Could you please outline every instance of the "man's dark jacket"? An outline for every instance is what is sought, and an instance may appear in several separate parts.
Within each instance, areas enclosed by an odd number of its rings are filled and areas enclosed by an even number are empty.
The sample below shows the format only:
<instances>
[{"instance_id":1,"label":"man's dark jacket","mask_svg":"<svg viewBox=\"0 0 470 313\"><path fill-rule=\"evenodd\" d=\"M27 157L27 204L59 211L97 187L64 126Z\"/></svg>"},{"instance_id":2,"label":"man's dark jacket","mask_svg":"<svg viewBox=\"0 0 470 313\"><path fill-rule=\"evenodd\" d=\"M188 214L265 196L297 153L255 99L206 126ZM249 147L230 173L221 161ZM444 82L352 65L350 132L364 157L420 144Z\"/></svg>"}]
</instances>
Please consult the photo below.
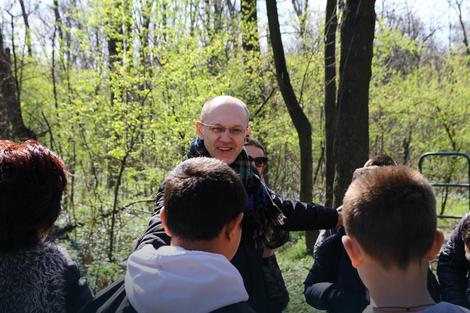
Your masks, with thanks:
<instances>
[{"instance_id":1,"label":"man's dark jacket","mask_svg":"<svg viewBox=\"0 0 470 313\"><path fill-rule=\"evenodd\" d=\"M368 293L358 274L357 270L353 267L349 258L342 244L341 237L345 234L344 227L325 231L318 240L314 250L314 263L304 283L304 293L306 301L313 307L322 310L326 310L330 313L361 313L369 303L369 298ZM429 269L428 274L428 289L432 297L436 302L440 302L440 290L439 285L433 273Z\"/></svg>"},{"instance_id":2,"label":"man's dark jacket","mask_svg":"<svg viewBox=\"0 0 470 313\"><path fill-rule=\"evenodd\" d=\"M461 236L461 232L464 220L469 216L465 215L461 220L452 233L450 238L445 245L438 259L437 273L442 289L443 300L448 302L468 308L470 308L470 293L469 282L470 264L465 257L465 245Z\"/></svg>"},{"instance_id":3,"label":"man's dark jacket","mask_svg":"<svg viewBox=\"0 0 470 313\"><path fill-rule=\"evenodd\" d=\"M270 313L269 304L269 298L266 291L266 283L262 268L263 257L262 259L263 248L256 246L253 239L256 230L246 213L242 225L242 236L240 245L235 256L231 262L239 271L243 279L245 287L248 293L250 306L258 313ZM285 200L268 190L274 203L281 209L285 217L283 229L291 231L319 229L325 229L334 227L337 223L338 215L336 210L317 205L313 203L307 203L291 200ZM154 214L151 219L147 230L143 237L139 240L137 246L139 248L146 244L152 244L156 249L163 245L168 245L170 242L169 238L164 232L160 218L160 210L163 205L163 200L162 187L157 194L157 207Z\"/></svg>"}]
</instances>

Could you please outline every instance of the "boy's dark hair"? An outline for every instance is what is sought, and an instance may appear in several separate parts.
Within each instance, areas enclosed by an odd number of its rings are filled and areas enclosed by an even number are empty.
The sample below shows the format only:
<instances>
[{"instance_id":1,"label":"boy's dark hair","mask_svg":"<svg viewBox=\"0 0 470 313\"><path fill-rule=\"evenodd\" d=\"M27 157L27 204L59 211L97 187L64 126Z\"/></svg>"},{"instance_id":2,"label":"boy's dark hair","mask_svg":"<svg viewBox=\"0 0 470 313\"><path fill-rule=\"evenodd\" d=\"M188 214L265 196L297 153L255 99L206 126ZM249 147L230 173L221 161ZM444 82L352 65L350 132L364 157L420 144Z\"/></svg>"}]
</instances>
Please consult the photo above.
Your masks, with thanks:
<instances>
[{"instance_id":1,"label":"boy's dark hair","mask_svg":"<svg viewBox=\"0 0 470 313\"><path fill-rule=\"evenodd\" d=\"M432 246L434 240L436 224L435 198L430 185L420 173L404 166L385 166L374 169L367 175L361 176L351 183L346 193L343 204L343 208L346 232L357 240L366 253L376 259L386 268L394 266L404 269L414 260L421 260Z\"/></svg>"},{"instance_id":2,"label":"boy's dark hair","mask_svg":"<svg viewBox=\"0 0 470 313\"><path fill-rule=\"evenodd\" d=\"M397 165L395 161L389 156L384 154L376 154L367 161L364 165L364 167L375 166L395 166Z\"/></svg>"},{"instance_id":3,"label":"boy's dark hair","mask_svg":"<svg viewBox=\"0 0 470 313\"><path fill-rule=\"evenodd\" d=\"M365 175L376 168L382 166L394 166L398 165L396 163L390 156L382 154L377 154L369 159L364 165L362 168L360 168L356 169L353 173L353 180L354 180L363 175Z\"/></svg>"},{"instance_id":4,"label":"boy's dark hair","mask_svg":"<svg viewBox=\"0 0 470 313\"><path fill-rule=\"evenodd\" d=\"M465 244L466 244L470 243L470 215L467 215L463 221L460 233L461 237Z\"/></svg>"},{"instance_id":5,"label":"boy's dark hair","mask_svg":"<svg viewBox=\"0 0 470 313\"><path fill-rule=\"evenodd\" d=\"M168 228L173 235L189 240L210 240L216 237L225 225L241 213L246 205L247 197L244 187L239 177L228 165L214 158L192 158L183 162L169 173L164 183L164 206Z\"/></svg>"},{"instance_id":6,"label":"boy's dark hair","mask_svg":"<svg viewBox=\"0 0 470 313\"><path fill-rule=\"evenodd\" d=\"M36 244L41 240L40 231L48 230L55 222L61 212L61 197L66 185L66 176L64 164L57 155L33 140L29 140L23 143L17 143L7 140L0 140L0 249L6 250L24 248Z\"/></svg>"}]
</instances>

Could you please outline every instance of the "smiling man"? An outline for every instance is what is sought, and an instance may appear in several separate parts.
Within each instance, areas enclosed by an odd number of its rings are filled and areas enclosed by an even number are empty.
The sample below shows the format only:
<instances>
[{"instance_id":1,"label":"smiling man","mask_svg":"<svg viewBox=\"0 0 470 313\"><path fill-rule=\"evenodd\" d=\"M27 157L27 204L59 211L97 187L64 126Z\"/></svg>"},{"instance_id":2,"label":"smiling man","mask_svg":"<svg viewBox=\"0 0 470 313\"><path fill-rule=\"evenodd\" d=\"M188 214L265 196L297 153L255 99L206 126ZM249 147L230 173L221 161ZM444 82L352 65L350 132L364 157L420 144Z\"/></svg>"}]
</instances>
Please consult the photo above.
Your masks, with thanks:
<instances>
[{"instance_id":1,"label":"smiling man","mask_svg":"<svg viewBox=\"0 0 470 313\"><path fill-rule=\"evenodd\" d=\"M271 313L265 279L262 268L263 260L263 248L270 239L275 227L281 225L283 229L291 231L331 228L341 223L341 219L336 210L311 203L283 199L266 187L256 174L256 168L252 165L244 148L244 140L250 131L248 126L249 116L246 105L239 99L229 96L218 96L206 102L202 108L200 120L196 123L197 137L191 144L187 158L199 157L203 156L216 158L228 164L240 177L248 196L247 204L244 210L244 216L242 224L242 236L240 245L235 256L231 261L240 273L249 296L249 304L259 313ZM163 205L162 185L157 195L157 206L146 233L138 242L138 249L147 244L151 244L156 248L169 244L170 239L164 232L160 217L160 211Z\"/></svg>"},{"instance_id":2,"label":"smiling man","mask_svg":"<svg viewBox=\"0 0 470 313\"><path fill-rule=\"evenodd\" d=\"M245 104L238 99L230 96L220 96L207 101L204 105L201 112L200 121L196 122L198 138L204 141L204 145L209 155L228 164L233 163L243 148L245 138L250 132L248 125L249 114Z\"/></svg>"}]
</instances>

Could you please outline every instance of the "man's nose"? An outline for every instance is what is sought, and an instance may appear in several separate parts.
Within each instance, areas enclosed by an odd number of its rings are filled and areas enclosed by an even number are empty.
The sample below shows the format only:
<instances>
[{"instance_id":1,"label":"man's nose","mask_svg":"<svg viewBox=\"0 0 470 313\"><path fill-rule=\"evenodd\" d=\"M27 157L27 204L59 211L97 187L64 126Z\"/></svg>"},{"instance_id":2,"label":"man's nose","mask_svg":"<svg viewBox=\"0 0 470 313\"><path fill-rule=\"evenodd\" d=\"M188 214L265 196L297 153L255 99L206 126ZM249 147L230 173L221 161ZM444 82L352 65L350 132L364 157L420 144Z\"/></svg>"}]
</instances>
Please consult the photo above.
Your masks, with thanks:
<instances>
[{"instance_id":1,"label":"man's nose","mask_svg":"<svg viewBox=\"0 0 470 313\"><path fill-rule=\"evenodd\" d=\"M226 142L231 141L232 139L232 137L229 131L229 129L225 129L225 130L220 136L220 140Z\"/></svg>"}]
</instances>

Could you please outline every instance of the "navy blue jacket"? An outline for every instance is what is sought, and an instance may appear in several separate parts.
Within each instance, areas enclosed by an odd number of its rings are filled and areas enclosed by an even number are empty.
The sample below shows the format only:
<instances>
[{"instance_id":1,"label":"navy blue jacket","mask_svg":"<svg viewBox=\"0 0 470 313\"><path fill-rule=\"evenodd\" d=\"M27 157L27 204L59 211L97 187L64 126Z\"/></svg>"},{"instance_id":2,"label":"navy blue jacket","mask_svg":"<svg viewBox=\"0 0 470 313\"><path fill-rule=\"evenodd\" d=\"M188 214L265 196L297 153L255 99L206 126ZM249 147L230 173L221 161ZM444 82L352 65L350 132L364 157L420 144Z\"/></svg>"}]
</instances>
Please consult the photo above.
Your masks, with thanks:
<instances>
[{"instance_id":1,"label":"navy blue jacket","mask_svg":"<svg viewBox=\"0 0 470 313\"><path fill-rule=\"evenodd\" d=\"M304 295L306 300L312 307L332 313L361 313L369 303L369 296L366 288L360 279L356 269L352 265L350 260L342 244L341 237L345 235L344 228L341 227L337 229L331 229L324 232L318 240L314 250L314 263L304 283ZM429 269L428 274L428 289L432 297L436 302L440 302L440 290L439 285L433 273Z\"/></svg>"},{"instance_id":2,"label":"navy blue jacket","mask_svg":"<svg viewBox=\"0 0 470 313\"><path fill-rule=\"evenodd\" d=\"M465 307L470 308L470 293L469 282L470 264L465 257L464 243L460 234L464 220L468 215L463 217L452 233L450 238L445 245L438 259L437 273L442 289L443 300L451 303Z\"/></svg>"}]
</instances>

